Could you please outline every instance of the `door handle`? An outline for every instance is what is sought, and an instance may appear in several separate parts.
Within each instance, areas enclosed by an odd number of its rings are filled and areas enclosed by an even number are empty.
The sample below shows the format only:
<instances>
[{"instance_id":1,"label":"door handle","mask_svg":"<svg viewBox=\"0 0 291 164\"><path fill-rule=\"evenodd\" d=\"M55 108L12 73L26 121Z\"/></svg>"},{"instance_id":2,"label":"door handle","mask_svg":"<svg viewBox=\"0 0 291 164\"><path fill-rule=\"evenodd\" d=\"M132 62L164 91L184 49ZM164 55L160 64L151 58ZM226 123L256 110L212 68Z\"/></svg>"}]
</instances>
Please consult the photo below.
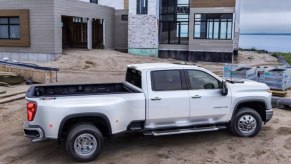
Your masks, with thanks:
<instances>
[{"instance_id":1,"label":"door handle","mask_svg":"<svg viewBox=\"0 0 291 164\"><path fill-rule=\"evenodd\" d=\"M161 98L157 97L150 99L153 101L158 101L163 100Z\"/></svg>"},{"instance_id":2,"label":"door handle","mask_svg":"<svg viewBox=\"0 0 291 164\"><path fill-rule=\"evenodd\" d=\"M196 96L193 96L190 98L195 99L200 99L202 97L198 95L194 95Z\"/></svg>"}]
</instances>

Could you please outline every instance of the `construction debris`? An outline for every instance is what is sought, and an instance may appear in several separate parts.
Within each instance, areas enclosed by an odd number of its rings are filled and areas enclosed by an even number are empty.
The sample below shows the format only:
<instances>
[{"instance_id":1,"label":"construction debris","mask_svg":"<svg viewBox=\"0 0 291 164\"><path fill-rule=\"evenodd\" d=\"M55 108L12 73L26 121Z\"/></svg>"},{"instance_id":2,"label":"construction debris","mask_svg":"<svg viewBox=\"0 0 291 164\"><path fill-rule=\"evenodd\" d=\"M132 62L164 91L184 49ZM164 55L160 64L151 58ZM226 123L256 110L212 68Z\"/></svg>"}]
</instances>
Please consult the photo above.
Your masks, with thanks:
<instances>
[{"instance_id":1,"label":"construction debris","mask_svg":"<svg viewBox=\"0 0 291 164\"><path fill-rule=\"evenodd\" d=\"M9 87L10 88L4 87L0 87L0 94L1 92L2 91L4 92L1 94L0 95L0 104L4 104L4 103L13 101L21 99L24 99L25 98L25 94L29 87L30 86L24 85L15 85L17 86Z\"/></svg>"},{"instance_id":2,"label":"construction debris","mask_svg":"<svg viewBox=\"0 0 291 164\"><path fill-rule=\"evenodd\" d=\"M271 90L273 96L282 97L286 97L287 95L287 91L283 91Z\"/></svg>"},{"instance_id":3,"label":"construction debris","mask_svg":"<svg viewBox=\"0 0 291 164\"><path fill-rule=\"evenodd\" d=\"M19 100L25 98L25 93L21 94L19 94L9 97L5 97L7 98L0 99L0 104L5 104L3 103L11 102L17 100Z\"/></svg>"},{"instance_id":4,"label":"construction debris","mask_svg":"<svg viewBox=\"0 0 291 164\"><path fill-rule=\"evenodd\" d=\"M9 84L20 84L24 82L24 79L16 74L17 73L7 72L0 72L0 82L3 82Z\"/></svg>"},{"instance_id":5,"label":"construction debris","mask_svg":"<svg viewBox=\"0 0 291 164\"><path fill-rule=\"evenodd\" d=\"M0 82L0 86L11 87L8 83L2 82Z\"/></svg>"},{"instance_id":6,"label":"construction debris","mask_svg":"<svg viewBox=\"0 0 291 164\"><path fill-rule=\"evenodd\" d=\"M25 94L27 92L25 91L19 91L21 92L12 93L8 93L8 95L6 91L5 93L7 94L1 94L0 96L0 100L4 99L5 98L13 97L21 94Z\"/></svg>"},{"instance_id":7,"label":"construction debris","mask_svg":"<svg viewBox=\"0 0 291 164\"><path fill-rule=\"evenodd\" d=\"M286 91L287 89L291 88L291 68L287 67L277 67L279 66L273 67L264 66L252 67L246 67L242 65L228 64L227 63L224 67L224 73L223 77L227 79L243 79L252 80L267 84L272 90L282 91ZM284 95L286 93L280 92L274 92L274 94Z\"/></svg>"},{"instance_id":8,"label":"construction debris","mask_svg":"<svg viewBox=\"0 0 291 164\"><path fill-rule=\"evenodd\" d=\"M24 78L24 80L31 80L36 83L41 83L45 84L49 83L53 83L57 82L57 73L59 70L58 68L42 67L39 66L34 64L26 63L15 62L5 61L0 61L0 71L7 72L12 72ZM5 79L9 82L6 83L8 83L12 81L10 80Z\"/></svg>"}]
</instances>

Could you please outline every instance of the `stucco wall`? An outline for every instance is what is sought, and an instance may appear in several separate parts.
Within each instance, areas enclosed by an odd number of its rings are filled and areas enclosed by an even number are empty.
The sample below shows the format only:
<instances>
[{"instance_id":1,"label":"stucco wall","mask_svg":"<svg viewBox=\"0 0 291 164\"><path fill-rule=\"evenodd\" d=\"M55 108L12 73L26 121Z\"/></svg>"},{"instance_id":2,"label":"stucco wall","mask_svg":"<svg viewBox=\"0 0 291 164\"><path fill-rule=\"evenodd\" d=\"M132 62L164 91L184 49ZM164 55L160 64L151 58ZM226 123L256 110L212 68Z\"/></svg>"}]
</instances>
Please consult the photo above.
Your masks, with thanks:
<instances>
[{"instance_id":1,"label":"stucco wall","mask_svg":"<svg viewBox=\"0 0 291 164\"><path fill-rule=\"evenodd\" d=\"M114 37L114 48L118 50L126 50L127 52L128 46L128 20L122 20L122 15L128 15L128 10L116 10L115 13Z\"/></svg>"}]
</instances>

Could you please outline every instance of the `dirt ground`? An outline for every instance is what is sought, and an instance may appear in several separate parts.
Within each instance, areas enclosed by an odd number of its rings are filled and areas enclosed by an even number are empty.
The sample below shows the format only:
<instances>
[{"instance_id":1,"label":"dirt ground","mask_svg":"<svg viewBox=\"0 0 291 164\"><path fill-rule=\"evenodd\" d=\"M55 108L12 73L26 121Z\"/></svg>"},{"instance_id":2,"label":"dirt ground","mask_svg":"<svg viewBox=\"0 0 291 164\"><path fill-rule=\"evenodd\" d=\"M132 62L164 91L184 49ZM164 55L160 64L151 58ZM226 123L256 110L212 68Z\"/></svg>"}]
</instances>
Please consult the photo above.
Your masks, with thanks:
<instances>
[{"instance_id":1,"label":"dirt ground","mask_svg":"<svg viewBox=\"0 0 291 164\"><path fill-rule=\"evenodd\" d=\"M142 163L171 163L175 164L180 163L224 163L252 163L256 164L291 163L291 110L285 110L275 109L274 117L271 122L264 126L262 131L256 138L241 138L235 137L226 130L224 131L166 136L160 137L144 136L141 134L122 134L105 141L104 150L100 157L92 163L110 164L125 163L131 164ZM54 141L49 141L33 144L23 136L22 122L26 120L25 100L19 100L1 105L0 110L0 164L5 163L70 163L74 162L67 155L63 144L59 145ZM59 67L61 70L59 74L59 83L121 82L124 78L125 66L132 63L157 62L176 62L178 61L134 56L113 51L104 51L100 50L88 51L68 51L57 62L40 63L45 66ZM267 56L258 58L255 54L247 54L252 57L240 56L240 58L246 58L240 61L240 63L250 64L249 60L257 60L261 62L264 60L269 60L265 62L276 64L276 60ZM221 72L223 64L203 63L195 63L214 71ZM274 60L270 62L269 58Z\"/></svg>"}]
</instances>

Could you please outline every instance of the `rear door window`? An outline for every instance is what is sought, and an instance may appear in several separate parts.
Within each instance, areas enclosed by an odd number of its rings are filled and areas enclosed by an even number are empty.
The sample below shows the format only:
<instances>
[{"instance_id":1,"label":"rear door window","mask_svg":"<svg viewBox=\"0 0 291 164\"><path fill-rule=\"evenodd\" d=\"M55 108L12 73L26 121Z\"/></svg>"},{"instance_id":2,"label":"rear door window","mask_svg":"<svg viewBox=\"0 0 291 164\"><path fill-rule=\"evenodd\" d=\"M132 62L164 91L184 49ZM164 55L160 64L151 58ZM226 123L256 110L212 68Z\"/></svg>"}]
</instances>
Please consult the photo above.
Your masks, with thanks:
<instances>
[{"instance_id":1,"label":"rear door window","mask_svg":"<svg viewBox=\"0 0 291 164\"><path fill-rule=\"evenodd\" d=\"M141 77L142 79L142 73L139 71L133 68L128 68L126 76L126 81L131 84L139 88L142 88L142 82Z\"/></svg>"},{"instance_id":2,"label":"rear door window","mask_svg":"<svg viewBox=\"0 0 291 164\"><path fill-rule=\"evenodd\" d=\"M168 91L183 90L181 76L181 71L179 70L167 70L165 71L155 71L151 72L152 86L152 90L155 91Z\"/></svg>"}]
</instances>

